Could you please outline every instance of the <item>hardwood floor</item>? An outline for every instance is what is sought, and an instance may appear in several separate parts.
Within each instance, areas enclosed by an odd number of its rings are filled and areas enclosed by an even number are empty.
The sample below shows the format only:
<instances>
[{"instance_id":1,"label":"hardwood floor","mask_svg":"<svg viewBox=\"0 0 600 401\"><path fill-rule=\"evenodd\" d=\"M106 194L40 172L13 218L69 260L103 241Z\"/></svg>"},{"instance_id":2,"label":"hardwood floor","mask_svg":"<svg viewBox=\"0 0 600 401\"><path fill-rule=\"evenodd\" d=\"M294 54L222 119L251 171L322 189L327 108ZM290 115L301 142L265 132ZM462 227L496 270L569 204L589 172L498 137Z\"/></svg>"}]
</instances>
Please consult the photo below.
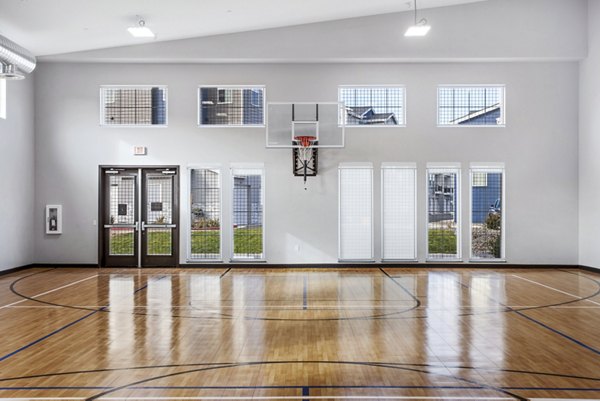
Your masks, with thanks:
<instances>
[{"instance_id":1,"label":"hardwood floor","mask_svg":"<svg viewBox=\"0 0 600 401\"><path fill-rule=\"evenodd\" d=\"M0 277L0 398L139 399L319 399L506 400L538 398L600 399L600 275L579 270L443 269L247 269L215 269L31 269Z\"/></svg>"}]
</instances>

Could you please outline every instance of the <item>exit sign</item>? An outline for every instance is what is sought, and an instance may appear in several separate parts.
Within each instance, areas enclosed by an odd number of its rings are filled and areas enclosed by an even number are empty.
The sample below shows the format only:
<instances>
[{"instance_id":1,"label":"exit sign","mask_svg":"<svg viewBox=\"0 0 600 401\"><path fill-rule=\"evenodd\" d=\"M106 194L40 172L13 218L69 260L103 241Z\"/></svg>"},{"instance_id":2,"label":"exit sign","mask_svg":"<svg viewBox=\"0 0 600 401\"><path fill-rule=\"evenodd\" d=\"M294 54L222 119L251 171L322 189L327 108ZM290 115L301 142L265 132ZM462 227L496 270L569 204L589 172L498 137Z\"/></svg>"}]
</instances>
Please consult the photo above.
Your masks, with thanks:
<instances>
[{"instance_id":1,"label":"exit sign","mask_svg":"<svg viewBox=\"0 0 600 401\"><path fill-rule=\"evenodd\" d=\"M143 146L134 146L133 151L134 155L139 156L143 156L147 155L147 147Z\"/></svg>"}]
</instances>

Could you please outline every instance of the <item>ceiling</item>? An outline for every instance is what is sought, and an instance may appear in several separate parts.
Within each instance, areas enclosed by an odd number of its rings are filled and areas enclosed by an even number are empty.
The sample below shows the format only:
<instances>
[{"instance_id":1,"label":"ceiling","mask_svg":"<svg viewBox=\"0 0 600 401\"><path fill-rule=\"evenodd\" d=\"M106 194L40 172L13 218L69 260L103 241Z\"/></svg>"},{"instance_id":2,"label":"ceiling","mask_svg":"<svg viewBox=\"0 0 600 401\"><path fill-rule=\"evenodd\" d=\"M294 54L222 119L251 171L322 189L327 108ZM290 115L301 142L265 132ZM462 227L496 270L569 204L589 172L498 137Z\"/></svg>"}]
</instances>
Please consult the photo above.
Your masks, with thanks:
<instances>
[{"instance_id":1,"label":"ceiling","mask_svg":"<svg viewBox=\"0 0 600 401\"><path fill-rule=\"evenodd\" d=\"M412 10L412 1L405 0L217 0L5 0L0 0L0 33L39 56L129 45L151 41L164 41L295 25L324 21ZM130 36L126 28L137 24L137 15L143 16L147 24L157 35L156 39L136 39ZM487 0L418 0L419 9L449 6Z\"/></svg>"}]
</instances>

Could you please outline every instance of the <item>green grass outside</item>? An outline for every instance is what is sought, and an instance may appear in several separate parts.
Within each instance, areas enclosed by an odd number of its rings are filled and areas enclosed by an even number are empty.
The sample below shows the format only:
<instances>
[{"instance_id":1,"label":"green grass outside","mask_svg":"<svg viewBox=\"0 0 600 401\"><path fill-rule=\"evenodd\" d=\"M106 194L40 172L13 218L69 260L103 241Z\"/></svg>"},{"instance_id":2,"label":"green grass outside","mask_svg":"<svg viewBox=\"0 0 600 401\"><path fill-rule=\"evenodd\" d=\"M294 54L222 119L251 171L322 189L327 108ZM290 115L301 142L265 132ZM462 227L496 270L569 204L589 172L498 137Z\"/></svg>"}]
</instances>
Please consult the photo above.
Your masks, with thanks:
<instances>
[{"instance_id":1,"label":"green grass outside","mask_svg":"<svg viewBox=\"0 0 600 401\"><path fill-rule=\"evenodd\" d=\"M256 227L254 228L234 228L234 253L239 254L262 254L262 227ZM194 254L218 254L220 251L220 230L205 230L203 231L192 231L191 238L191 252ZM154 232L150 231L147 233L148 243L148 254L169 254L171 251L171 239L170 232ZM134 232L125 233L113 234L110 246L110 251L111 255L128 255L134 253Z\"/></svg>"},{"instance_id":2,"label":"green grass outside","mask_svg":"<svg viewBox=\"0 0 600 401\"><path fill-rule=\"evenodd\" d=\"M429 253L432 254L456 254L457 250L456 247L457 243L457 239L454 230L442 229L429 229L428 237Z\"/></svg>"},{"instance_id":3,"label":"green grass outside","mask_svg":"<svg viewBox=\"0 0 600 401\"><path fill-rule=\"evenodd\" d=\"M160 255L171 254L171 233L166 231L148 231L147 235L148 239L148 255ZM127 232L125 233L113 234L110 243L110 255L130 255L134 254L134 232Z\"/></svg>"}]
</instances>

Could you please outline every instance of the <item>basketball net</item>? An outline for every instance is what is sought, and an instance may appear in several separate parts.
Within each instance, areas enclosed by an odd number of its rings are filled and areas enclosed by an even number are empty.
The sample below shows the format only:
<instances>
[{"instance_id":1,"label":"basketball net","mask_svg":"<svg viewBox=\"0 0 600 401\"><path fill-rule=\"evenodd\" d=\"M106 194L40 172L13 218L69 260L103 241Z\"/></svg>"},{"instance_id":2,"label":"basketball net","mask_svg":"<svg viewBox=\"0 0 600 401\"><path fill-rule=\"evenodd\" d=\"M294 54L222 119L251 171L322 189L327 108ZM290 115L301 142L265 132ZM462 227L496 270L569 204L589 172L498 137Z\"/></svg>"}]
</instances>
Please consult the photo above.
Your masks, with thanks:
<instances>
[{"instance_id":1,"label":"basketball net","mask_svg":"<svg viewBox=\"0 0 600 401\"><path fill-rule=\"evenodd\" d=\"M298 136L293 139L299 147L297 148L298 154L298 158L302 161L303 165L304 179L304 189L306 190L307 173L308 165L313 158L313 154L314 144L317 138L313 136Z\"/></svg>"}]
</instances>

